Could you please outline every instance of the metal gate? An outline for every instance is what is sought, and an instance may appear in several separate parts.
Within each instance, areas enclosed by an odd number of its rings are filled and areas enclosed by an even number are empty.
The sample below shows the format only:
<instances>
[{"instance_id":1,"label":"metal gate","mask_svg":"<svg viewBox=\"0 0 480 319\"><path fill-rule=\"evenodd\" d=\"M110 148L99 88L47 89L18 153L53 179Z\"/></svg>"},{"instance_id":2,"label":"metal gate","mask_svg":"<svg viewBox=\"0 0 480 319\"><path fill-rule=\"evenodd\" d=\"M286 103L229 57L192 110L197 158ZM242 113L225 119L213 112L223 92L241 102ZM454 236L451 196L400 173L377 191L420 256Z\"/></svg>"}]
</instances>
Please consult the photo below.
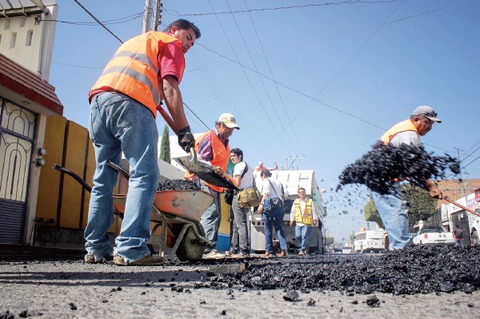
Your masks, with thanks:
<instances>
[{"instance_id":1,"label":"metal gate","mask_svg":"<svg viewBox=\"0 0 480 319\"><path fill-rule=\"evenodd\" d=\"M30 167L32 160L32 152L35 133L36 114L29 111L11 102L0 97L0 119L1 123L0 130L0 235L0 243L19 244L23 243L27 202L28 186Z\"/></svg>"}]
</instances>

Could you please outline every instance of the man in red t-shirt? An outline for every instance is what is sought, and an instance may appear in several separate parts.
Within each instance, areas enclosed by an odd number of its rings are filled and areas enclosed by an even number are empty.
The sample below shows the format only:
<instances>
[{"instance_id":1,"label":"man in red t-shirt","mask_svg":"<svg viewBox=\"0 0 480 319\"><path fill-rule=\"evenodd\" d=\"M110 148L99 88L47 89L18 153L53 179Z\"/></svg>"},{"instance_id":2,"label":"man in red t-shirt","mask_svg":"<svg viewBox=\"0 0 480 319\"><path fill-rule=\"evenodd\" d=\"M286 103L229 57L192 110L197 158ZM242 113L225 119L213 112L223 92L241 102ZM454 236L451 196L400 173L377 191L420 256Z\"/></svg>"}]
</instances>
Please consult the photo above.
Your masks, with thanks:
<instances>
[{"instance_id":1,"label":"man in red t-shirt","mask_svg":"<svg viewBox=\"0 0 480 319\"><path fill-rule=\"evenodd\" d=\"M152 255L146 243L150 237L150 211L153 204L160 174L157 163L158 132L155 120L157 109L164 101L170 114L162 113L177 135L180 146L187 152L194 146L194 139L184 113L182 96L178 86L182 78L185 65L184 55L200 36L200 31L194 24L186 20L180 19L170 24L164 32L148 32L133 38L122 44L105 68L102 74L89 92L90 110L89 132L94 146L96 158L96 166L85 234L87 254L84 259L88 263L105 262L113 254L113 262L118 265L153 265L161 263L164 258ZM113 222L113 188L117 181L118 173L105 164L109 160L119 165L122 152L130 164L130 177L124 216L120 232L115 241L116 245L114 253L107 232Z\"/></svg>"}]
</instances>

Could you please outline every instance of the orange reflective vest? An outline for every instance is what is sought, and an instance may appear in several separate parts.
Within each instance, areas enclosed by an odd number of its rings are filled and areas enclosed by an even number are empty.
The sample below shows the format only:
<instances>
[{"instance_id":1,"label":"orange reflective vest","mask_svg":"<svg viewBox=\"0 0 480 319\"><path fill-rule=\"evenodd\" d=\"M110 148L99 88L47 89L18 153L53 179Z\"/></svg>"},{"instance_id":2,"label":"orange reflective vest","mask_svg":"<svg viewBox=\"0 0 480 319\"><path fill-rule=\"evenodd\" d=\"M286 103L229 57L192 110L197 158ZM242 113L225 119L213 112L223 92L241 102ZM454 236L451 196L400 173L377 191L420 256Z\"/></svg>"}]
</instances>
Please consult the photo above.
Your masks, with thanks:
<instances>
[{"instance_id":1,"label":"orange reflective vest","mask_svg":"<svg viewBox=\"0 0 480 319\"><path fill-rule=\"evenodd\" d=\"M300 199L296 199L294 202L294 211L295 215L294 216L296 224L300 223L304 224L308 226L313 224L313 216L312 203L312 199L308 199L306 200L305 209L303 214L302 216L300 204Z\"/></svg>"},{"instance_id":2,"label":"orange reflective vest","mask_svg":"<svg viewBox=\"0 0 480 319\"><path fill-rule=\"evenodd\" d=\"M414 131L416 132L418 137L420 137L420 136L416 128L410 119L403 121L395 125L382 135L381 140L384 144L389 144L394 137L398 134L402 132L409 131Z\"/></svg>"},{"instance_id":3,"label":"orange reflective vest","mask_svg":"<svg viewBox=\"0 0 480 319\"><path fill-rule=\"evenodd\" d=\"M196 138L195 147L198 154L199 150L199 146L200 142L208 135L210 135L211 144L213 153L213 159L209 161L212 165L219 167L226 173L228 163L230 156L230 149L229 145L225 146L216 133L215 130L211 130ZM205 182L208 187L217 192L223 192L223 187L218 186ZM186 179L191 179L194 175L187 172L185 175Z\"/></svg>"},{"instance_id":4,"label":"orange reflective vest","mask_svg":"<svg viewBox=\"0 0 480 319\"><path fill-rule=\"evenodd\" d=\"M90 90L89 95L90 98L99 91L115 91L120 92L134 99L148 108L156 118L156 109L162 99L162 94L160 78L160 67L158 61L159 54L163 54L163 49L167 43L171 43L178 42L181 46L181 41L167 33L152 31L133 38L122 44L113 57L106 66L101 76ZM178 81L180 83L185 65L185 61L183 56L181 68L182 73Z\"/></svg>"}]
</instances>

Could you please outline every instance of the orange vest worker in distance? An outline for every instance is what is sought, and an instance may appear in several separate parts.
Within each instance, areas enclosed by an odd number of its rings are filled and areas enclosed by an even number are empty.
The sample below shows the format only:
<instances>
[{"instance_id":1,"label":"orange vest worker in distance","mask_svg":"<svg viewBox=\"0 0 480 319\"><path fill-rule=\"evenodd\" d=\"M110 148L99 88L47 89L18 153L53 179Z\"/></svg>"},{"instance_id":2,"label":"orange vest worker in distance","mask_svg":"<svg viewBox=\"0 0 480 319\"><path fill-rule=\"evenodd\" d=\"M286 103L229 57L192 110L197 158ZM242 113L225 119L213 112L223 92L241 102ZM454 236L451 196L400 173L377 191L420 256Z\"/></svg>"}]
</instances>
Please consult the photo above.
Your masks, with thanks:
<instances>
[{"instance_id":1,"label":"orange vest worker in distance","mask_svg":"<svg viewBox=\"0 0 480 319\"><path fill-rule=\"evenodd\" d=\"M235 129L240 129L236 122L235 117L229 113L222 113L215 124L215 128L203 134L195 140L195 149L198 155L202 160L210 162L214 168L216 167L222 170L215 169L217 173L218 173L226 179L233 182L233 178L229 175L224 172L226 172L230 156L230 152L229 139ZM209 188L219 193L224 191L223 187L213 185L204 181ZM192 180L195 174L185 173L185 178Z\"/></svg>"}]
</instances>

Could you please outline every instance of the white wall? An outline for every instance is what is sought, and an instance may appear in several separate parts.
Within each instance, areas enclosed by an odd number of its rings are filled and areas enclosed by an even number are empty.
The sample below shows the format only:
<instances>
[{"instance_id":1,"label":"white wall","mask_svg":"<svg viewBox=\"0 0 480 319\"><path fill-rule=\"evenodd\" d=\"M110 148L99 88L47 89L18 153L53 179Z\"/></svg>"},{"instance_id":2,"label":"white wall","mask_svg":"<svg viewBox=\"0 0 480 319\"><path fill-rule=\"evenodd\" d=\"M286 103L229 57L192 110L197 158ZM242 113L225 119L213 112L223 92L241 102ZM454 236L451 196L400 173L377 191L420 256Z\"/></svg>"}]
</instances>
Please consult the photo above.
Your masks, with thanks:
<instances>
[{"instance_id":1,"label":"white wall","mask_svg":"<svg viewBox=\"0 0 480 319\"><path fill-rule=\"evenodd\" d=\"M28 69L42 78L47 81L49 77L52 53L56 26L56 22L47 20L56 20L57 17L58 7L54 1L49 1L53 3L47 6L50 14L38 13L27 14L27 16L11 16L11 17L0 16L0 53ZM8 16L9 10L6 10L6 15Z\"/></svg>"}]
</instances>

